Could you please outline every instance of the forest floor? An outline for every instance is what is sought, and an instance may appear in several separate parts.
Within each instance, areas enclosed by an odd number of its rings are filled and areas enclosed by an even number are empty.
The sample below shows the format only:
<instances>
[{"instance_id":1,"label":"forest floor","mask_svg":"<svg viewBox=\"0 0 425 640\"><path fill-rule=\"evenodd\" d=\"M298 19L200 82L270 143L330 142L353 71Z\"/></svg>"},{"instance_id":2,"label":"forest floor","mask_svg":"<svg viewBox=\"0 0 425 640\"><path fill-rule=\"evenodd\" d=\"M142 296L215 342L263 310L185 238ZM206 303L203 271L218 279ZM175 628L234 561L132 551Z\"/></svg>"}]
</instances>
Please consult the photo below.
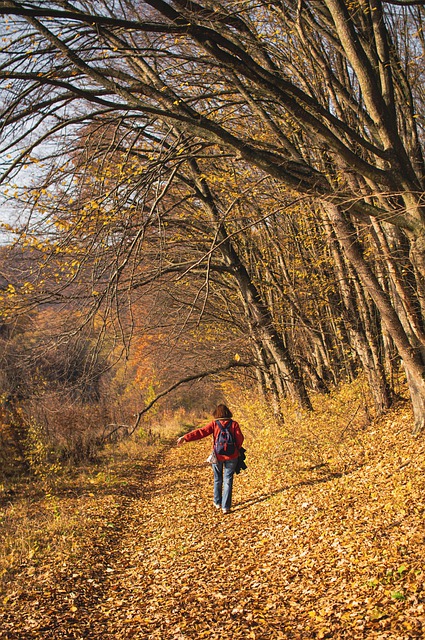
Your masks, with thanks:
<instances>
[{"instance_id":1,"label":"forest floor","mask_svg":"<svg viewBox=\"0 0 425 640\"><path fill-rule=\"evenodd\" d=\"M229 516L216 511L212 504L212 470L204 464L211 442L195 442L178 448L170 441L138 460L128 458L84 484L66 486L40 498L53 512L62 510L61 529L54 537L74 535L66 553L53 539L29 553L12 576L3 576L0 616L1 640L60 639L103 639L184 640L201 638L246 640L328 638L370 638L399 640L425 637L425 573L424 569L425 459L424 439L412 439L410 410L404 408L381 419L361 436L364 453L361 463L342 472L325 465L314 469L281 463L269 474L267 456L256 456L248 444L248 469L235 478L234 507ZM30 503L39 510L35 496Z\"/></svg>"}]
</instances>

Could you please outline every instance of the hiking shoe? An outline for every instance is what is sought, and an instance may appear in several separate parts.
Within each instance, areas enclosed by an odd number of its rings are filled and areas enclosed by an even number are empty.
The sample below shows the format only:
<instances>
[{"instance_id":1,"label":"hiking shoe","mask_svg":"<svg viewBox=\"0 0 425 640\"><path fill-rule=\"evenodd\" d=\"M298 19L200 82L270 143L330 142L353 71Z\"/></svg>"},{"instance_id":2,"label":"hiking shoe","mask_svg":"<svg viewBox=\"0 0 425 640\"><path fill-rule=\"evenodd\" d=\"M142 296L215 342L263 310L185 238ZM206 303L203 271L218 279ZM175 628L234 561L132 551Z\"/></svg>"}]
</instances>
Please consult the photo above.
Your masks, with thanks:
<instances>
[{"instance_id":1,"label":"hiking shoe","mask_svg":"<svg viewBox=\"0 0 425 640\"><path fill-rule=\"evenodd\" d=\"M221 505L217 503L214 503L214 507L217 509L221 509Z\"/></svg>"},{"instance_id":2,"label":"hiking shoe","mask_svg":"<svg viewBox=\"0 0 425 640\"><path fill-rule=\"evenodd\" d=\"M230 509L223 509L222 512L223 510L223 514L230 514Z\"/></svg>"}]
</instances>

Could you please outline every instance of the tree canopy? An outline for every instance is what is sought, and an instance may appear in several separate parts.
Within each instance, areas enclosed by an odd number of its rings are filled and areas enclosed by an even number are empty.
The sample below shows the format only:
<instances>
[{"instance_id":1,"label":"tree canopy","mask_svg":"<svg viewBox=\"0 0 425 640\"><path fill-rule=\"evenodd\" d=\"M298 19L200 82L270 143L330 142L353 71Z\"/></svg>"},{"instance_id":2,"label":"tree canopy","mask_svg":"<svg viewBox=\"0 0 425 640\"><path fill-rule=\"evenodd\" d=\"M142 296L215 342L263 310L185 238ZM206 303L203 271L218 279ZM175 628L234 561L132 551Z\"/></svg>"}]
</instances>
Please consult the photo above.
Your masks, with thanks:
<instances>
[{"instance_id":1,"label":"tree canopy","mask_svg":"<svg viewBox=\"0 0 425 640\"><path fill-rule=\"evenodd\" d=\"M107 310L122 333L124 300L129 327L134 300L148 294L151 308L166 296L171 314L181 327L183 307L186 321L221 323L243 347L244 361L251 364L259 385L277 406L280 395L289 394L309 410L309 389L322 389L361 368L366 371L379 411L389 406L393 392L390 381L398 357L402 361L414 407L417 433L425 422L425 333L423 323L425 292L423 112L424 8L415 4L333 0L257 2L105 1L89 2L0 2L4 25L0 71L2 102L1 170L6 200L17 202L28 213L14 229L23 244L41 253L45 287L32 275L26 289L37 283L37 301L84 300L86 319Z\"/></svg>"}]
</instances>

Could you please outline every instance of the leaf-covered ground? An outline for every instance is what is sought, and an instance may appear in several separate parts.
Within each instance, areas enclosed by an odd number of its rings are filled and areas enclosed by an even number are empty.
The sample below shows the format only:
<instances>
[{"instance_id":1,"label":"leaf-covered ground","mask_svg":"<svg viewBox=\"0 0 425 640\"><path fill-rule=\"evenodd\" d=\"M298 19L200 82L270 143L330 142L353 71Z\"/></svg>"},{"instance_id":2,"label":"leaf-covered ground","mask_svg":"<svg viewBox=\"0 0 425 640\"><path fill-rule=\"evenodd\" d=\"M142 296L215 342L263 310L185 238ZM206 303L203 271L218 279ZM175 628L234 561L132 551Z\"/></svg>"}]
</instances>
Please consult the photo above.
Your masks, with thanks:
<instances>
[{"instance_id":1,"label":"leaf-covered ground","mask_svg":"<svg viewBox=\"0 0 425 640\"><path fill-rule=\"evenodd\" d=\"M225 517L212 507L212 472L204 463L210 442L202 441L179 448L171 446L151 464L126 462L112 485L89 485L78 500L88 524L71 554L45 553L41 559L28 559L1 598L0 638L11 640L85 638L95 639L132 638L151 640L218 639L242 639L373 638L398 640L425 637L424 535L425 491L425 460L423 440L410 437L411 415L405 410L382 420L362 435L363 462L344 473L327 466L309 469L286 463L276 469L276 460L269 461L274 473L268 473L267 456L253 454L254 443L247 443L249 469L236 478L233 513Z\"/></svg>"}]
</instances>

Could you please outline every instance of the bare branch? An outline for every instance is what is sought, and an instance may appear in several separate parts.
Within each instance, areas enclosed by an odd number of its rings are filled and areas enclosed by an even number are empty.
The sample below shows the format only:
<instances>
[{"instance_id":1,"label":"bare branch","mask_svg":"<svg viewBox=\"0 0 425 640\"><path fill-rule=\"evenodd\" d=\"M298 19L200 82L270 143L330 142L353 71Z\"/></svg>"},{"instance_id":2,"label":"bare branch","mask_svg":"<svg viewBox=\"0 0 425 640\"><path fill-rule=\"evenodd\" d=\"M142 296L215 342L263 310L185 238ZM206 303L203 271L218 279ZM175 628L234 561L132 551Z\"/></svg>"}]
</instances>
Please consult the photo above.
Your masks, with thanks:
<instances>
[{"instance_id":1,"label":"bare branch","mask_svg":"<svg viewBox=\"0 0 425 640\"><path fill-rule=\"evenodd\" d=\"M118 425L106 425L109 426L114 426L114 429L107 434L103 439L105 440L109 438L120 429L128 429L128 435L131 435L137 428L143 415L149 411L159 400L167 395L180 386L187 383L201 380L209 376L213 376L233 368L248 368L253 366L254 363L237 361L234 360L227 364L213 369L211 369L188 376L171 385L166 389L156 395L154 399L147 404L147 406L136 414L136 422L131 426L122 424Z\"/></svg>"}]
</instances>

